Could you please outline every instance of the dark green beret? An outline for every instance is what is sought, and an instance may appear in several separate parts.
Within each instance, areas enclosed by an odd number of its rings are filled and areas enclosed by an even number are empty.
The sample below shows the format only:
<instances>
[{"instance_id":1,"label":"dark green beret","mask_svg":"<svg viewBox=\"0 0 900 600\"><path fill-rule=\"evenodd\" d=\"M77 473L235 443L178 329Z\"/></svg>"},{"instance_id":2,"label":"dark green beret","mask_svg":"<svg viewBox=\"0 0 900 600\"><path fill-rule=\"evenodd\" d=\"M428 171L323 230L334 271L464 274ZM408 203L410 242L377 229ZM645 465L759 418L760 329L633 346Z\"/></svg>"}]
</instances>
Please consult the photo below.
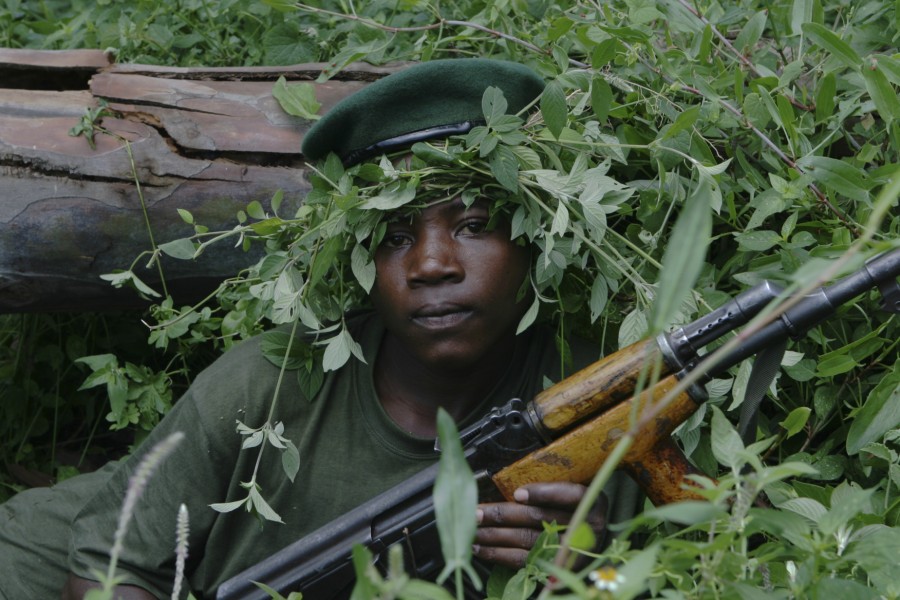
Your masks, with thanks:
<instances>
[{"instance_id":1,"label":"dark green beret","mask_svg":"<svg viewBox=\"0 0 900 600\"><path fill-rule=\"evenodd\" d=\"M307 159L318 160L333 151L348 165L357 163L375 155L409 146L418 141L441 138L466 132L476 125L484 123L482 95L489 86L501 88L508 103L508 112L516 113L537 98L544 88L544 81L532 70L521 64L499 60L474 58L438 60L418 64L377 81L338 103L307 132L302 144L302 152Z\"/></svg>"}]
</instances>

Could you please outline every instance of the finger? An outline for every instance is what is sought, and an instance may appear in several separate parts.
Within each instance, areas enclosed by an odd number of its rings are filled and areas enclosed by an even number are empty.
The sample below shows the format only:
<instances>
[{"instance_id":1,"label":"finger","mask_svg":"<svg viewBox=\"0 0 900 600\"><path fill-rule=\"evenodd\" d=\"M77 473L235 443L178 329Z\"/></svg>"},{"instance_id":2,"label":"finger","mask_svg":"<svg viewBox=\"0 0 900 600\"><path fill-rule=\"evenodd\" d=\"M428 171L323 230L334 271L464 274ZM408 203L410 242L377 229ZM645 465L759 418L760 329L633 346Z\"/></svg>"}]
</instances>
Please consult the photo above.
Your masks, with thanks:
<instances>
[{"instance_id":1,"label":"finger","mask_svg":"<svg viewBox=\"0 0 900 600\"><path fill-rule=\"evenodd\" d=\"M571 510L548 508L537 506L531 506L526 504L506 503L486 503L478 506L476 514L479 526L518 527L541 529L544 522L556 522L562 524L568 523L571 518Z\"/></svg>"},{"instance_id":2,"label":"finger","mask_svg":"<svg viewBox=\"0 0 900 600\"><path fill-rule=\"evenodd\" d=\"M569 511L574 511L583 498L587 488L580 484L564 482L528 484L516 490L514 496L517 501L533 506L552 507ZM601 493L589 512L587 519L592 526L604 526L608 509L608 499L605 494Z\"/></svg>"},{"instance_id":3,"label":"finger","mask_svg":"<svg viewBox=\"0 0 900 600\"><path fill-rule=\"evenodd\" d=\"M482 546L491 547L517 548L527 550L533 547L538 538L542 534L542 529L522 528L513 528L483 527L476 530L475 543Z\"/></svg>"},{"instance_id":4,"label":"finger","mask_svg":"<svg viewBox=\"0 0 900 600\"><path fill-rule=\"evenodd\" d=\"M522 503L539 506L574 509L583 498L587 488L583 485L570 482L542 482L529 484L517 489L514 494L515 500Z\"/></svg>"},{"instance_id":5,"label":"finger","mask_svg":"<svg viewBox=\"0 0 900 600\"><path fill-rule=\"evenodd\" d=\"M528 554L528 550L513 548L496 547L477 545L473 546L473 555L478 558L492 563L508 567L514 569L519 569L524 567Z\"/></svg>"}]
</instances>

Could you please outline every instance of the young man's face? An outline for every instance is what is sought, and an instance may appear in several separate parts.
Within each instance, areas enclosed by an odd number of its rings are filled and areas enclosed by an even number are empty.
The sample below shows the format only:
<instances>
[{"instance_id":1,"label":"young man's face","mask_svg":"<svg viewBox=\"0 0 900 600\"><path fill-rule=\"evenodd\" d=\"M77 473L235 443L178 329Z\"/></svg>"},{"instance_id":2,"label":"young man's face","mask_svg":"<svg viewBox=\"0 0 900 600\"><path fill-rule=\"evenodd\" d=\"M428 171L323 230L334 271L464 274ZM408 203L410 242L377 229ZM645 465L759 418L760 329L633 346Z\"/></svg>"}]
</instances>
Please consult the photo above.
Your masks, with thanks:
<instances>
[{"instance_id":1,"label":"young man's face","mask_svg":"<svg viewBox=\"0 0 900 600\"><path fill-rule=\"evenodd\" d=\"M509 351L526 304L515 300L530 268L528 250L510 240L508 227L504 225L488 231L489 207L487 201L476 201L468 210L459 198L430 206L411 218L398 219L389 224L383 240L375 252L376 279L372 294L373 303L385 322L388 331L412 357L425 364L451 369L466 367L486 359L497 358L494 353Z\"/></svg>"}]
</instances>

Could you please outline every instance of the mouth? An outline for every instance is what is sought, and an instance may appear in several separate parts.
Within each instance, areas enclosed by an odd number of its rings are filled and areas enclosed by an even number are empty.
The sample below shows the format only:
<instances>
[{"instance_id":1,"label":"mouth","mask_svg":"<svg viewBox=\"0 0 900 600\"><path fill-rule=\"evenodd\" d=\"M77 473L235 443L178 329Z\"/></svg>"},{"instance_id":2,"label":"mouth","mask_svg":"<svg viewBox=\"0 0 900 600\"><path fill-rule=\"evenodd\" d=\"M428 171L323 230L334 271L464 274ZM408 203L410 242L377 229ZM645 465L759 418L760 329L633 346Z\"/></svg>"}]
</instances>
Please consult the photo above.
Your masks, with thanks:
<instances>
[{"instance_id":1,"label":"mouth","mask_svg":"<svg viewBox=\"0 0 900 600\"><path fill-rule=\"evenodd\" d=\"M463 306L446 304L440 305L431 305L423 307L415 311L411 317L411 321L420 326L430 329L445 329L454 327L460 324L470 317L475 312L471 309Z\"/></svg>"}]
</instances>

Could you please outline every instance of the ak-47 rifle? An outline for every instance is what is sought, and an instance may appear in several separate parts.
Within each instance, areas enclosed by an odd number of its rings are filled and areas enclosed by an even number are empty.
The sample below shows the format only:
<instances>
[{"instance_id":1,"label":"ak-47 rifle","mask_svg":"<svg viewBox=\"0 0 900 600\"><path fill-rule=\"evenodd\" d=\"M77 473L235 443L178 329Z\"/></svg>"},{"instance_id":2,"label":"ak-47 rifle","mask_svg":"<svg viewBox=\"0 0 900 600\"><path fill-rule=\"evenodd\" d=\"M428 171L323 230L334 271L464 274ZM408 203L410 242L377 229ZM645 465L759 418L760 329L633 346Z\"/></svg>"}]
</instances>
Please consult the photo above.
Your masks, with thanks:
<instances>
[{"instance_id":1,"label":"ak-47 rifle","mask_svg":"<svg viewBox=\"0 0 900 600\"><path fill-rule=\"evenodd\" d=\"M712 353L701 354L703 348L749 322L782 293L782 288L769 282L760 283L695 322L652 339L641 341L601 360L540 393L529 403L515 398L460 433L465 454L480 484L491 483L508 500L521 485L533 482L562 481L587 482L592 479L622 435L632 427L634 416L669 393L685 373L700 368L711 378L764 349L801 336L855 297L876 287L881 292L884 310L900 314L900 248L874 258L857 272L801 298L787 298L788 306L777 318L746 337L727 354L711 360ZM270 598L252 582L261 582L280 592L298 591L311 600L348 598L355 579L351 553L354 544L366 546L378 564L386 564L388 547L402 543L412 575L425 579L436 577L443 565L432 502L432 487L438 470L435 464L220 585L217 596L219 600ZM694 383L676 396L643 425L621 463L655 505L696 498L687 476L697 472L673 442L670 434L706 400L703 387ZM640 394L634 394L647 364L661 363L662 371L657 383Z\"/></svg>"}]
</instances>

